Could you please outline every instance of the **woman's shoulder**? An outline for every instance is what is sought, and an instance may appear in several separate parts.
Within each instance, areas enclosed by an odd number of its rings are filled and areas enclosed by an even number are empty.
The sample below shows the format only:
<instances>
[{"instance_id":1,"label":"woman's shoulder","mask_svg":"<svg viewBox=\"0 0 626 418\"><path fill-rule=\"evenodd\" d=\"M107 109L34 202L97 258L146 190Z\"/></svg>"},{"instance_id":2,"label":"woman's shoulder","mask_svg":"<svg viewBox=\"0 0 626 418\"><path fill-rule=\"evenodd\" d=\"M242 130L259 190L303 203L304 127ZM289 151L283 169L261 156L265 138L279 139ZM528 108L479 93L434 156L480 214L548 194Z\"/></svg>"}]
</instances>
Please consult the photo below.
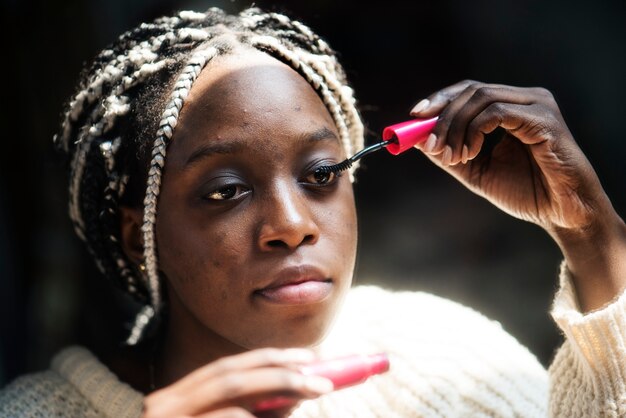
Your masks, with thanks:
<instances>
[{"instance_id":1,"label":"woman's shoulder","mask_svg":"<svg viewBox=\"0 0 626 418\"><path fill-rule=\"evenodd\" d=\"M75 416L96 417L105 416L136 417L140 415L142 402L142 395L120 380L86 348L78 346L71 346L60 351L53 359L49 370L19 377L0 391L0 417L41 416L53 416L66 417Z\"/></svg>"},{"instance_id":2,"label":"woman's shoulder","mask_svg":"<svg viewBox=\"0 0 626 418\"><path fill-rule=\"evenodd\" d=\"M452 300L425 292L404 290L394 290L372 285L361 285L351 289L346 298L343 309L339 316L338 327L343 325L353 327L362 324L364 328L372 332L376 328L383 333L398 332L404 335L410 335L412 331L429 330L431 336L453 340L463 339L468 336L480 336L483 340L488 337L496 338L513 339L511 335L506 332L498 321L491 319L474 309Z\"/></svg>"},{"instance_id":3,"label":"woman's shoulder","mask_svg":"<svg viewBox=\"0 0 626 418\"><path fill-rule=\"evenodd\" d=\"M500 323L485 316L478 311L454 301L424 292L391 290L376 286L355 286L347 296L343 307L329 336L331 344L339 340L349 346L348 341L353 341L376 348L384 348L394 351L423 352L430 347L434 353L447 352L451 354L465 355L469 352L479 356L498 354L499 358L521 358L534 366L538 372L545 373L545 369L540 365L533 354L504 329Z\"/></svg>"},{"instance_id":4,"label":"woman's shoulder","mask_svg":"<svg viewBox=\"0 0 626 418\"><path fill-rule=\"evenodd\" d=\"M49 416L70 417L74 416L95 417L102 416L91 405L70 382L53 370L48 370L20 376L0 391L0 417L18 417Z\"/></svg>"},{"instance_id":5,"label":"woman's shoulder","mask_svg":"<svg viewBox=\"0 0 626 418\"><path fill-rule=\"evenodd\" d=\"M371 307L385 308L387 311L373 310L369 310L369 312L379 314L383 312L388 312L395 315L397 310L409 310L412 312L431 312L443 315L440 320L446 320L451 319L457 314L470 315L472 319L488 319L474 309L452 300L448 299L429 293L420 291L391 289L375 285L359 285L353 287L348 294L345 306L349 309L360 311L365 307L373 308Z\"/></svg>"},{"instance_id":6,"label":"woman's shoulder","mask_svg":"<svg viewBox=\"0 0 626 418\"><path fill-rule=\"evenodd\" d=\"M352 352L387 352L390 358L391 367L390 372L380 377L380 382L398 389L390 391L389 402L400 401L393 393L406 392L407 386L415 396L406 396L407 408L431 408L426 404L436 399L439 404L430 406L453 416L477 415L480 411L490 411L497 415L502 411L517 411L522 416L543 416L547 405L548 383L547 372L530 351L504 330L502 326L473 309L452 301L424 292L388 290L377 286L357 286L349 292L342 310L328 337L322 345L322 355L329 356L348 354Z\"/></svg>"}]
</instances>

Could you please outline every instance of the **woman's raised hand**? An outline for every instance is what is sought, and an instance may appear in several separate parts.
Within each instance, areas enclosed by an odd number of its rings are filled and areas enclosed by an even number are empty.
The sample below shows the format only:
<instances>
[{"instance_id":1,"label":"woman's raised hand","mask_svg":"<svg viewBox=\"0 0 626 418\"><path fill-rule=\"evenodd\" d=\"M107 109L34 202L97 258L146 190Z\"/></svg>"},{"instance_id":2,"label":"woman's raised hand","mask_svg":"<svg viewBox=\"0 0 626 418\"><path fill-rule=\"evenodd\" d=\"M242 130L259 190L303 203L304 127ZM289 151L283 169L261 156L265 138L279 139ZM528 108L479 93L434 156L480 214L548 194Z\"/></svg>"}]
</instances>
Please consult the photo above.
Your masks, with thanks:
<instances>
[{"instance_id":1,"label":"woman's raised hand","mask_svg":"<svg viewBox=\"0 0 626 418\"><path fill-rule=\"evenodd\" d=\"M593 168L574 140L551 93L542 88L523 88L483 83L467 80L440 90L416 105L411 112L413 117L424 118L439 115L438 123L429 139L418 146L431 160L458 179L470 189L514 217L536 223L548 231L561 247L573 276L583 310L597 309L607 303L626 287L626 227L611 205ZM501 134L494 146L484 147L485 136L499 129Z\"/></svg>"},{"instance_id":2,"label":"woman's raised hand","mask_svg":"<svg viewBox=\"0 0 626 418\"><path fill-rule=\"evenodd\" d=\"M589 225L605 203L606 197L592 168L570 133L550 92L541 88L521 88L464 81L438 91L428 98L428 107L411 115L418 117L440 116L432 136L418 147L436 163L448 171L475 192L517 218L533 222L547 229L554 227L581 228ZM485 135L497 129L503 128L502 138L489 152L481 152Z\"/></svg>"},{"instance_id":3,"label":"woman's raised hand","mask_svg":"<svg viewBox=\"0 0 626 418\"><path fill-rule=\"evenodd\" d=\"M315 376L305 376L297 371L298 366L312 362L315 358L312 351L304 349L278 349L264 348L222 358L196 370L178 381L146 396L144 403L144 418L177 417L208 417L212 418L235 417L254 417L253 412L254 405L259 401L278 396L287 396L295 401L313 398L333 390L333 383L326 378ZM290 408L283 408L255 415L265 417L282 417L289 413Z\"/></svg>"}]
</instances>

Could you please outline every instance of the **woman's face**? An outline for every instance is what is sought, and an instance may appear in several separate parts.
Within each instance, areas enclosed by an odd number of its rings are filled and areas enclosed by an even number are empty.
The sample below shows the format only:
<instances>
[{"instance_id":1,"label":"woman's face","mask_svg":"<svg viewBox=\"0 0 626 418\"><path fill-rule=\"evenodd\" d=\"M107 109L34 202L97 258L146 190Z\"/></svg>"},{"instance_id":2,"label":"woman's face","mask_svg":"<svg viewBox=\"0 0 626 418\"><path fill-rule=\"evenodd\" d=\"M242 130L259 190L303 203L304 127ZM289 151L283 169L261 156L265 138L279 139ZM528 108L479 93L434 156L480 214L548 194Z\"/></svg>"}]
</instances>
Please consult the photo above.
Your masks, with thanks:
<instances>
[{"instance_id":1,"label":"woman's face","mask_svg":"<svg viewBox=\"0 0 626 418\"><path fill-rule=\"evenodd\" d=\"M324 335L351 282L356 254L356 216L352 187L347 174L326 178L313 175L318 166L338 163L346 157L330 114L311 86L290 67L258 51L238 49L234 53L211 61L195 82L186 101L168 151L159 202L156 230L160 268L166 277L170 303L170 328L187 341L243 348L299 346L314 346Z\"/></svg>"}]
</instances>

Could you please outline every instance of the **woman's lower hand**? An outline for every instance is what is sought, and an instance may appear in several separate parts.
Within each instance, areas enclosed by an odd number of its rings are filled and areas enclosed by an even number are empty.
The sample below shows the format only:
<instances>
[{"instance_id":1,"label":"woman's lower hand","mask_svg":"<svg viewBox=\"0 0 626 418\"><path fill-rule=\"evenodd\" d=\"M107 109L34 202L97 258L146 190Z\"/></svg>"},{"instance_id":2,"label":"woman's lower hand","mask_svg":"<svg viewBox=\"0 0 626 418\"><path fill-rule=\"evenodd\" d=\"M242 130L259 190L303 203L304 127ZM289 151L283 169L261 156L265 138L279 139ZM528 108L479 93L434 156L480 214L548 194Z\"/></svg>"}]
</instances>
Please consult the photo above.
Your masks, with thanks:
<instances>
[{"instance_id":1,"label":"woman's lower hand","mask_svg":"<svg viewBox=\"0 0 626 418\"><path fill-rule=\"evenodd\" d=\"M428 140L417 145L431 160L455 177L469 188L512 216L535 223L550 233L562 249L573 275L581 304L584 310L599 308L611 300L626 287L626 227L611 205L593 168L574 140L551 93L542 88L521 88L466 80L441 90L416 105L410 115L420 119L439 115L438 123ZM494 146L485 147L485 135L502 132Z\"/></svg>"},{"instance_id":2,"label":"woman's lower hand","mask_svg":"<svg viewBox=\"0 0 626 418\"><path fill-rule=\"evenodd\" d=\"M144 418L177 417L252 417L256 416L271 417L287 416L291 408L284 408L265 412L254 415L254 405L260 401L279 396L292 398L295 402L316 397L333 390L333 385L330 380L316 376L305 376L297 371L298 366L314 361L314 355L310 350L300 349L276 349L267 348L253 350L245 353L222 358L196 370L175 383L147 395L144 401Z\"/></svg>"}]
</instances>

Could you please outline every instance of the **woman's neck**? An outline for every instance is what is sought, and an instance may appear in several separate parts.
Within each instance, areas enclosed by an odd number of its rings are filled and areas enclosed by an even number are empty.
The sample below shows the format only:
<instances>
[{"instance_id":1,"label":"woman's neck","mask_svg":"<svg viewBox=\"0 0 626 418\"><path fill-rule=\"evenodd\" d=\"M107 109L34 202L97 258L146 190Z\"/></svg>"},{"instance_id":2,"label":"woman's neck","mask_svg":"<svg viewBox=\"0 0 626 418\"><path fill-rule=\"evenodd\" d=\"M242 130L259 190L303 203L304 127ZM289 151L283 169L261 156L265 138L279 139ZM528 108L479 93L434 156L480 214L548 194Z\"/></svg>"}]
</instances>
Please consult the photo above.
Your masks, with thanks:
<instances>
[{"instance_id":1,"label":"woman's neck","mask_svg":"<svg viewBox=\"0 0 626 418\"><path fill-rule=\"evenodd\" d=\"M155 351L152 367L154 372L152 382L154 390L171 384L199 368L220 358L248 350L231 342L206 327L194 318L181 321L176 313L171 312L164 326L163 332Z\"/></svg>"}]
</instances>

